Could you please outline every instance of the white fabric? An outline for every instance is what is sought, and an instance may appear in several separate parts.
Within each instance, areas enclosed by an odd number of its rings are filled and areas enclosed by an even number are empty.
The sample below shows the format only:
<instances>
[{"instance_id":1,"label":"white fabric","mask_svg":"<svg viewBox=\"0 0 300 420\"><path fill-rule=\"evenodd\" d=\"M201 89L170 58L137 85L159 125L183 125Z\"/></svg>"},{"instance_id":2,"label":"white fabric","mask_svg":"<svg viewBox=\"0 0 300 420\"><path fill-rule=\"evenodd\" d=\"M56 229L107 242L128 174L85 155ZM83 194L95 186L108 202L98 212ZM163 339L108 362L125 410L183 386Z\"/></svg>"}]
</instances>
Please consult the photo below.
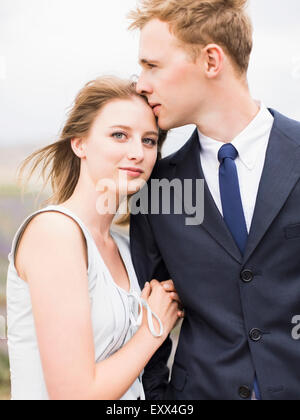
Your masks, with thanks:
<instances>
[{"instance_id":1,"label":"white fabric","mask_svg":"<svg viewBox=\"0 0 300 420\"><path fill-rule=\"evenodd\" d=\"M95 363L99 362L109 357L129 341L136 332L142 321L142 313L139 314L139 310L143 305L147 308L149 327L153 335L157 336L152 321L152 315L158 319L161 330L159 335L163 335L163 327L160 320L152 312L147 303L140 296L141 292L131 258L128 239L117 233L110 232L116 243L127 270L131 285L130 293L119 287L114 281L98 250L92 235L77 216L61 206L52 205L38 211L29 216L21 225L14 238L11 251L8 257L9 263L7 284L8 345L11 375L12 395L12 400L48 400L49 398L43 374L32 310L29 286L18 275L14 263L14 255L18 240L29 222L37 214L47 211L57 211L65 214L73 218L81 228L86 239L88 254L88 283L91 306L91 316L93 328L95 349ZM141 375L121 399L128 400L145 399ZM34 264L34 255L31 260Z\"/></svg>"},{"instance_id":2,"label":"white fabric","mask_svg":"<svg viewBox=\"0 0 300 420\"><path fill-rule=\"evenodd\" d=\"M265 161L266 153L272 128L274 122L274 118L265 106L261 104L260 111L247 127L236 137L233 139L232 144L237 150L239 154L235 161L236 163L239 180L242 201L248 232L250 232L259 186ZM206 137L198 129L199 138L201 146L200 157L205 179L217 207L223 217L223 213L220 193L219 180L219 169L220 163L218 159L218 152L225 143Z\"/></svg>"}]
</instances>

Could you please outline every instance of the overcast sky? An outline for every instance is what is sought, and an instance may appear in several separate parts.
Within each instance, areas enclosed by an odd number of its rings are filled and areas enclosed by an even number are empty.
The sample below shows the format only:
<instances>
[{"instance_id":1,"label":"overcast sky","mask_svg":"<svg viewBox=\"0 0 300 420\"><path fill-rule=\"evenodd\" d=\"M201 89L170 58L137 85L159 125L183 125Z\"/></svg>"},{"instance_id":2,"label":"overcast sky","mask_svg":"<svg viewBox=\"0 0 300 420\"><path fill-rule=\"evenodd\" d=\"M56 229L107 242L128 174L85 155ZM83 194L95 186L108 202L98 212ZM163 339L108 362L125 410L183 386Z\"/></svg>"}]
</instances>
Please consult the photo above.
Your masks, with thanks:
<instances>
[{"instance_id":1,"label":"overcast sky","mask_svg":"<svg viewBox=\"0 0 300 420\"><path fill-rule=\"evenodd\" d=\"M140 72L137 64L138 42L138 33L128 33L127 28L126 13L136 5L136 0L0 0L0 145L32 144L41 145L55 140L65 119L67 109L71 104L78 90L88 81L102 74L114 74L127 77ZM249 80L252 93L255 98L261 99L268 105L293 118L300 120L300 5L299 0L250 0L250 13L252 17L255 31L255 41L249 74ZM186 139L192 128L188 127L183 129L175 130L169 139L165 150L165 154L177 149Z\"/></svg>"}]
</instances>

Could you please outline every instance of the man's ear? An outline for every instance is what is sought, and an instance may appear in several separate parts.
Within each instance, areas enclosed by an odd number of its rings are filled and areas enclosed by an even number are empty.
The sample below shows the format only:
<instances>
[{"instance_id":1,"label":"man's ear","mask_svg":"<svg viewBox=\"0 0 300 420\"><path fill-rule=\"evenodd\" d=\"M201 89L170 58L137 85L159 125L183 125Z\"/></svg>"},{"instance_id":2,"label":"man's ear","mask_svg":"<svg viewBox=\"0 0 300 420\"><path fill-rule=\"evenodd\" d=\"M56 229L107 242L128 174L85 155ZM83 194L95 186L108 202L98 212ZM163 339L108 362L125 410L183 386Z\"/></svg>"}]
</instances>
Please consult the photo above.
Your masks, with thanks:
<instances>
[{"instance_id":1,"label":"man's ear","mask_svg":"<svg viewBox=\"0 0 300 420\"><path fill-rule=\"evenodd\" d=\"M215 44L208 44L202 51L201 56L202 54L202 59L204 62L205 69L205 73L208 78L214 78L218 76L223 68L224 63L225 59L225 55L223 50L219 45Z\"/></svg>"},{"instance_id":2,"label":"man's ear","mask_svg":"<svg viewBox=\"0 0 300 420\"><path fill-rule=\"evenodd\" d=\"M75 138L71 139L71 145L72 149L76 156L77 156L82 159L86 157L86 144L83 138Z\"/></svg>"}]
</instances>

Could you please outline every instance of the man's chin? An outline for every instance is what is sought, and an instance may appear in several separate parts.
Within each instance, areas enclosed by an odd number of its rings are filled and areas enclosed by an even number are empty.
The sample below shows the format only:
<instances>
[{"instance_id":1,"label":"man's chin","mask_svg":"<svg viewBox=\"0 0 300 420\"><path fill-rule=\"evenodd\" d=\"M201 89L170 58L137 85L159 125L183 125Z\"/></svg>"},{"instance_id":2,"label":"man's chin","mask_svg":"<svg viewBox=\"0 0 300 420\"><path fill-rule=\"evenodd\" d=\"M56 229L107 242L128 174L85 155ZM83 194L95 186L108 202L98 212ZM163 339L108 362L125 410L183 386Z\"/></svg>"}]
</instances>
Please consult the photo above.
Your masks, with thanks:
<instances>
[{"instance_id":1,"label":"man's chin","mask_svg":"<svg viewBox=\"0 0 300 420\"><path fill-rule=\"evenodd\" d=\"M161 130L168 131L172 129L174 129L182 126L181 124L177 123L174 121L167 121L167 120L162 118L158 118L158 125Z\"/></svg>"},{"instance_id":2,"label":"man's chin","mask_svg":"<svg viewBox=\"0 0 300 420\"><path fill-rule=\"evenodd\" d=\"M162 130L167 131L171 129L172 128L173 128L171 124L170 125L170 121L167 121L166 118L164 118L160 116L159 116L157 120L159 128Z\"/></svg>"}]
</instances>

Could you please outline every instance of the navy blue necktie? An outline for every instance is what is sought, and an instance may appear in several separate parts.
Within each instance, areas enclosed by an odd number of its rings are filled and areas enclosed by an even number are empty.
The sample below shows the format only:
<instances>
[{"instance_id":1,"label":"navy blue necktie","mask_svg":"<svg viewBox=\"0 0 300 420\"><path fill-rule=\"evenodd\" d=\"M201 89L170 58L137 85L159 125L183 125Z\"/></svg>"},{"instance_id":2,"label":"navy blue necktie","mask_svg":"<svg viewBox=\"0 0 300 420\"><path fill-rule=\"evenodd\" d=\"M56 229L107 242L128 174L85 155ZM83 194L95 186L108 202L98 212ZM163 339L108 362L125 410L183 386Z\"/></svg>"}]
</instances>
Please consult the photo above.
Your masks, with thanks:
<instances>
[{"instance_id":1,"label":"navy blue necktie","mask_svg":"<svg viewBox=\"0 0 300 420\"><path fill-rule=\"evenodd\" d=\"M218 154L218 158L220 162L219 177L220 190L224 221L229 229L242 255L244 255L248 238L248 232L241 198L239 182L235 160L238 156L238 152L232 144L228 143L221 147ZM257 399L261 399L256 377L255 379L254 389Z\"/></svg>"}]
</instances>

